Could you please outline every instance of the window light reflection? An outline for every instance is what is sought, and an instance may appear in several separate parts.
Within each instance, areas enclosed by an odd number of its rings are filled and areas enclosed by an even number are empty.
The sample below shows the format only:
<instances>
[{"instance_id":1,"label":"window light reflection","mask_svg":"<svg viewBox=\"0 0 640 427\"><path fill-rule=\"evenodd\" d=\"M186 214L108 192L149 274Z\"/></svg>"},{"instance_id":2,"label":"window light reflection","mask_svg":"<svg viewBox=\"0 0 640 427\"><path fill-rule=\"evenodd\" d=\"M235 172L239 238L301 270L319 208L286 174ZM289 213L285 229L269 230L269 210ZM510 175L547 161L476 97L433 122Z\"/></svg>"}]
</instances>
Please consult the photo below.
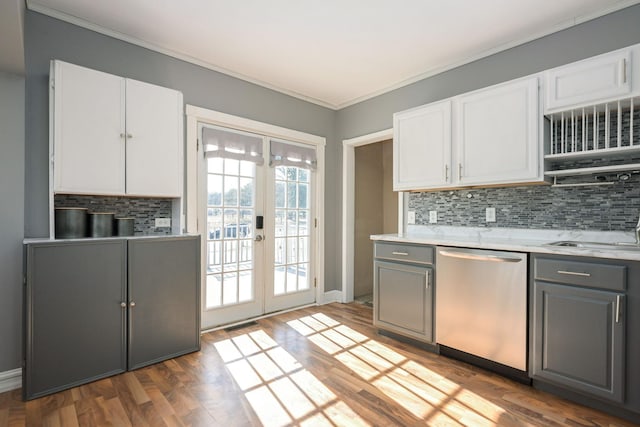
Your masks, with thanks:
<instances>
[{"instance_id":1,"label":"window light reflection","mask_svg":"<svg viewBox=\"0 0 640 427\"><path fill-rule=\"evenodd\" d=\"M261 423L266 427L276 427L292 425L309 426L370 426L367 422L357 415L353 410L312 374L304 368L294 357L281 347L263 329L213 343L217 351L237 385L241 389ZM300 330L312 329L300 323ZM344 336L343 342L352 341ZM314 326L319 326L323 323L317 322Z\"/></svg>"},{"instance_id":2,"label":"window light reflection","mask_svg":"<svg viewBox=\"0 0 640 427\"><path fill-rule=\"evenodd\" d=\"M408 411L421 423L455 425L493 426L500 422L507 413L504 409L443 376L437 372L408 358L323 314L319 313L310 316L306 316L290 321L288 325L355 373Z\"/></svg>"}]
</instances>

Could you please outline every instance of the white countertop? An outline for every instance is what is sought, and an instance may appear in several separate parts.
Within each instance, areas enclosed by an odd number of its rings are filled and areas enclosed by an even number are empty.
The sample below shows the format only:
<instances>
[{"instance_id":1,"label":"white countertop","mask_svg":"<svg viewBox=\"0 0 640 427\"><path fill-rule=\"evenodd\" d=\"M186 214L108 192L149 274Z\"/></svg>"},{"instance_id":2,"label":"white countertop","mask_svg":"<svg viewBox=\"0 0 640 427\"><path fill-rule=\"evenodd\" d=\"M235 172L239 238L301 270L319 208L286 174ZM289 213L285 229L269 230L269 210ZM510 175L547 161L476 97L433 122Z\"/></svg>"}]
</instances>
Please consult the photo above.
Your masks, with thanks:
<instances>
[{"instance_id":1,"label":"white countertop","mask_svg":"<svg viewBox=\"0 0 640 427\"><path fill-rule=\"evenodd\" d=\"M640 249L630 248L587 248L556 246L550 246L549 243L559 241L576 241L606 243L635 243L635 238L632 232L587 231L575 230L526 229L479 227L429 226L409 226L406 234L392 234L372 235L370 240L404 243L424 244L498 250L580 256L640 261Z\"/></svg>"},{"instance_id":2,"label":"white countertop","mask_svg":"<svg viewBox=\"0 0 640 427\"><path fill-rule=\"evenodd\" d=\"M184 234L154 235L135 234L132 236L121 236L99 237L91 237L67 239L57 239L45 237L39 238L26 238L23 240L23 244L43 243L68 242L82 242L97 241L120 240L124 239L129 240L144 239L167 238L174 238L194 236L198 236L199 234L186 233Z\"/></svg>"}]
</instances>

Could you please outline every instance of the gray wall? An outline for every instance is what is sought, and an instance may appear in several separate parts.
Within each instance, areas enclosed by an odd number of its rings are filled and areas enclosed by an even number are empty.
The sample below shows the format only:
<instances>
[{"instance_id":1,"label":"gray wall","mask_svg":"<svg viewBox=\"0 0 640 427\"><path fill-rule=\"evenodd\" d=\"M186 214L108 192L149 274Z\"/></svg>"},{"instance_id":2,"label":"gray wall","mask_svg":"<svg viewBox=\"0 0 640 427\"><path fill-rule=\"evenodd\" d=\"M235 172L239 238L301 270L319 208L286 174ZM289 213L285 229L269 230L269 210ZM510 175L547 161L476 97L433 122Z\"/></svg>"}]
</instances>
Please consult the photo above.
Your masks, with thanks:
<instances>
[{"instance_id":1,"label":"gray wall","mask_svg":"<svg viewBox=\"0 0 640 427\"><path fill-rule=\"evenodd\" d=\"M22 296L22 246L24 222L24 147L25 81L23 77L0 72L0 248L0 344L0 373L20 367L22 326L21 318Z\"/></svg>"},{"instance_id":2,"label":"gray wall","mask_svg":"<svg viewBox=\"0 0 640 427\"><path fill-rule=\"evenodd\" d=\"M325 262L325 287L329 290L340 287L338 224L340 211L333 208L339 203L340 164L337 160L340 151L334 135L335 115L334 111L219 73L69 24L28 10L25 17L25 58L27 73L26 101L29 124L26 130L26 221L25 234L30 237L48 236L48 90L49 60L58 59L110 73L180 90L186 103L317 135L327 137L326 157Z\"/></svg>"}]
</instances>

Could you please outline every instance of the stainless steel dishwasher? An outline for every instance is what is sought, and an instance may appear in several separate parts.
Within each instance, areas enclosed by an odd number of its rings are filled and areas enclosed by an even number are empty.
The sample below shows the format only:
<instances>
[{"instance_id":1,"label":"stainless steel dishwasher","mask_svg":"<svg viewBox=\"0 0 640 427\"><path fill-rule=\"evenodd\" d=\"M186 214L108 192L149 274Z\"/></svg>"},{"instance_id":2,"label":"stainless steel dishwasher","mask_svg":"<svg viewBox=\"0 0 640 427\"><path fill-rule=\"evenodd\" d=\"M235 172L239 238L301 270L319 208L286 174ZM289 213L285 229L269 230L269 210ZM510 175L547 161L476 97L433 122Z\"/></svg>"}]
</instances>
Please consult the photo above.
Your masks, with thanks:
<instances>
[{"instance_id":1,"label":"stainless steel dishwasher","mask_svg":"<svg viewBox=\"0 0 640 427\"><path fill-rule=\"evenodd\" d=\"M527 370L527 254L497 251L443 247L438 247L436 258L437 285L435 310L436 314L436 343L523 371Z\"/></svg>"}]
</instances>

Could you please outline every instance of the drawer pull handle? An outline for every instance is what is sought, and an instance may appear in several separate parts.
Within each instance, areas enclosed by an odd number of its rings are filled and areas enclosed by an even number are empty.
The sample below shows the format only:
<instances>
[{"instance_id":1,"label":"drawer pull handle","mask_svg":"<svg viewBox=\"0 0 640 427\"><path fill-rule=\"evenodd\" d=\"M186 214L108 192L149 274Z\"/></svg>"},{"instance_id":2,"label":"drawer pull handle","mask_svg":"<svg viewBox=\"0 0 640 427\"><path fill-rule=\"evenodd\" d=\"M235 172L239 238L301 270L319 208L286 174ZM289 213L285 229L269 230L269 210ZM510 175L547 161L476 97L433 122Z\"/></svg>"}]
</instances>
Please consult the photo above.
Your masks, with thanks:
<instances>
[{"instance_id":1,"label":"drawer pull handle","mask_svg":"<svg viewBox=\"0 0 640 427\"><path fill-rule=\"evenodd\" d=\"M430 275L430 270L427 269L426 271L425 278L425 289L427 290L429 289Z\"/></svg>"},{"instance_id":2,"label":"drawer pull handle","mask_svg":"<svg viewBox=\"0 0 640 427\"><path fill-rule=\"evenodd\" d=\"M577 276L586 277L590 277L591 275L590 273L576 272L560 270L556 271L560 274L570 275Z\"/></svg>"},{"instance_id":3,"label":"drawer pull handle","mask_svg":"<svg viewBox=\"0 0 640 427\"><path fill-rule=\"evenodd\" d=\"M403 252L393 251L392 254L394 255L407 256L410 254L407 252Z\"/></svg>"}]
</instances>

